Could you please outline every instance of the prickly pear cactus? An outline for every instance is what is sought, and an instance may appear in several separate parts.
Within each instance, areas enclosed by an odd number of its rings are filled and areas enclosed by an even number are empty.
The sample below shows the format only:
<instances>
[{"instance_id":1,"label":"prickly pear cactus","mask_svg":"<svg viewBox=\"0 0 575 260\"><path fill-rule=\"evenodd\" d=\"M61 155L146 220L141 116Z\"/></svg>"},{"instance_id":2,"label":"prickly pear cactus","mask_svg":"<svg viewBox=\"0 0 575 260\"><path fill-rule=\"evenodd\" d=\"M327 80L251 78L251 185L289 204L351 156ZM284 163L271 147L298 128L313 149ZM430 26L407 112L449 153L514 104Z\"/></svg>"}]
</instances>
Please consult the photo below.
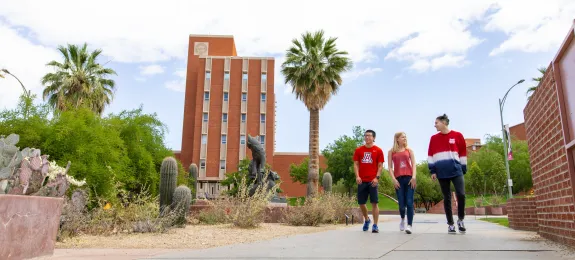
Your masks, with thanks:
<instances>
[{"instance_id":1,"label":"prickly pear cactus","mask_svg":"<svg viewBox=\"0 0 575 260\"><path fill-rule=\"evenodd\" d=\"M331 192L332 188L332 177L330 173L329 172L325 172L327 173L324 173L322 181L322 186L325 192Z\"/></svg>"},{"instance_id":2,"label":"prickly pear cactus","mask_svg":"<svg viewBox=\"0 0 575 260\"><path fill-rule=\"evenodd\" d=\"M176 159L172 157L167 157L162 161L160 172L161 176L160 183L160 213L163 214L163 212L167 210L165 208L171 205L174 192L177 183L177 179L178 167Z\"/></svg>"},{"instance_id":3,"label":"prickly pear cactus","mask_svg":"<svg viewBox=\"0 0 575 260\"><path fill-rule=\"evenodd\" d=\"M192 198L191 191L188 187L184 185L179 185L175 190L173 196L173 200L171 208L176 215L175 224L181 225L186 223L186 217L188 213L191 203Z\"/></svg>"}]
</instances>

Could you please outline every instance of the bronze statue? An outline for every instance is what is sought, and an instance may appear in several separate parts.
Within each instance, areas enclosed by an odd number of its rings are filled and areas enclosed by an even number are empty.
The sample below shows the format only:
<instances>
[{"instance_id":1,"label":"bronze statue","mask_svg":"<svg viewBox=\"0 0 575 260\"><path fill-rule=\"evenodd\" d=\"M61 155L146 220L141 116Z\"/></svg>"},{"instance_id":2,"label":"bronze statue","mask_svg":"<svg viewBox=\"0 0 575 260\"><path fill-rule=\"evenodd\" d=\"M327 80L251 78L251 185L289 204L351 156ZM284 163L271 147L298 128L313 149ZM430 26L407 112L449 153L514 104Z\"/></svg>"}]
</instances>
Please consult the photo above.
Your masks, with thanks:
<instances>
[{"instance_id":1,"label":"bronze statue","mask_svg":"<svg viewBox=\"0 0 575 260\"><path fill-rule=\"evenodd\" d=\"M248 178L252 186L250 187L249 195L251 196L256 192L257 188L265 185L267 190L272 189L278 179L279 181L279 175L275 172L266 169L266 154L264 149L262 145L258 139L249 135L247 137L247 148L251 150L252 154L252 159L248 167ZM267 175L266 180L262 179Z\"/></svg>"}]
</instances>

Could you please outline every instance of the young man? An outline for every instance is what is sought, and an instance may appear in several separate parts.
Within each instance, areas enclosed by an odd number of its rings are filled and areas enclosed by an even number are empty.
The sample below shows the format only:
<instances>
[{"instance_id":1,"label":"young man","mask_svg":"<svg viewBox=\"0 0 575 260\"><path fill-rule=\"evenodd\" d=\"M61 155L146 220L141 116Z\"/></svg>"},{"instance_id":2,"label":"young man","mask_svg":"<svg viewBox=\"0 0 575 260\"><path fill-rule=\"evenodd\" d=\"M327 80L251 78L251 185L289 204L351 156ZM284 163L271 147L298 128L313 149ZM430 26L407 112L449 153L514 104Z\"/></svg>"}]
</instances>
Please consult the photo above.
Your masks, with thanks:
<instances>
[{"instance_id":1,"label":"young man","mask_svg":"<svg viewBox=\"0 0 575 260\"><path fill-rule=\"evenodd\" d=\"M458 204L458 229L463 234L466 230L463 220L465 215L465 192L464 175L467 170L467 156L466 143L462 134L456 131L448 129L449 121L446 113L436 118L435 123L435 127L439 132L431 137L428 150L428 164L432 180L438 180L443 194L444 204L444 208L448 225L448 233L452 234L456 233L453 220L452 207L451 182L454 185Z\"/></svg>"},{"instance_id":2,"label":"young man","mask_svg":"<svg viewBox=\"0 0 575 260\"><path fill-rule=\"evenodd\" d=\"M368 216L366 204L368 196L372 205L372 213L374 220L372 228L373 233L379 233L378 224L379 211L378 206L378 184L384 161L384 155L382 149L375 145L374 142L376 134L373 130L367 130L364 134L365 145L356 148L353 159L354 161L354 170L358 186L357 199L363 214L364 220L363 231L367 231L371 222Z\"/></svg>"}]
</instances>

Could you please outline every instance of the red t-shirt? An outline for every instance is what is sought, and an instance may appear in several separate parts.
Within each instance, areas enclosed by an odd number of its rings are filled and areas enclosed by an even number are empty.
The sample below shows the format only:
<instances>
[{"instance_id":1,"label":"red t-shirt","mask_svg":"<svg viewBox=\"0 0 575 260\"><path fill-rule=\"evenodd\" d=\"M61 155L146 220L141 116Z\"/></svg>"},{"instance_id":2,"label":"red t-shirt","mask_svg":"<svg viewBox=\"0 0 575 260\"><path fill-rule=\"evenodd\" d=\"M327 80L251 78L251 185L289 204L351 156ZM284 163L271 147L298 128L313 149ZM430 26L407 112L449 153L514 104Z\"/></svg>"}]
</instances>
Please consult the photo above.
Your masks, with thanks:
<instances>
[{"instance_id":1,"label":"red t-shirt","mask_svg":"<svg viewBox=\"0 0 575 260\"><path fill-rule=\"evenodd\" d=\"M363 182L371 182L377 175L378 168L378 164L384 162L384 154L381 148L374 145L368 149L365 145L357 148L355 151L353 160L359 162L359 171L358 173Z\"/></svg>"}]
</instances>

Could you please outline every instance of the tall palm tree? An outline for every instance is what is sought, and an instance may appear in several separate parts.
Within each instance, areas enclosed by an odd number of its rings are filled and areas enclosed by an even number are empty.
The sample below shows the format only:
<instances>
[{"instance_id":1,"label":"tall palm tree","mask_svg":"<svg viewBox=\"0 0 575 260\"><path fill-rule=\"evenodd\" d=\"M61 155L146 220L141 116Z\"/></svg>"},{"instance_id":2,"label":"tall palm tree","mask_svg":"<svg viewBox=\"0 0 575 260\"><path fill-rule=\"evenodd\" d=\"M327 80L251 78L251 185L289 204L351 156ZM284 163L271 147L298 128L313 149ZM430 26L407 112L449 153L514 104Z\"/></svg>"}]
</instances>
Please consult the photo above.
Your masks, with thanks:
<instances>
[{"instance_id":1,"label":"tall palm tree","mask_svg":"<svg viewBox=\"0 0 575 260\"><path fill-rule=\"evenodd\" d=\"M546 72L547 67L541 67L537 70L542 74L538 77L532 78L533 81L538 83L537 84L537 85L531 87L527 90L526 94L530 100L531 96L540 84Z\"/></svg>"},{"instance_id":2,"label":"tall palm tree","mask_svg":"<svg viewBox=\"0 0 575 260\"><path fill-rule=\"evenodd\" d=\"M302 101L310 113L309 146L309 163L307 189L307 195L312 196L317 192L319 176L319 113L325 106L333 95L337 94L337 92L342 83L342 73L351 69L353 65L351 60L345 56L347 52L338 50L335 43L338 38L330 38L326 40L324 37L324 31L321 30L314 33L308 32L301 35L301 41L297 39L292 40L292 45L286 52L286 59L282 66L281 71L285 78L285 83L292 86L292 93L295 93L296 98Z\"/></svg>"},{"instance_id":3,"label":"tall palm tree","mask_svg":"<svg viewBox=\"0 0 575 260\"><path fill-rule=\"evenodd\" d=\"M72 108L86 107L98 114L101 115L106 105L109 105L113 98L115 88L115 84L114 80L109 79L109 75L117 75L115 71L109 68L106 68L97 62L98 57L102 52L101 48L89 53L87 49L87 44L85 43L81 47L76 45L68 44L67 47L59 46L58 48L64 59L62 63L55 61L51 61L46 65L54 68L55 72L46 74L42 79L42 83L45 87L43 94L44 100L48 99L48 103L53 107L55 112L68 110Z\"/></svg>"}]
</instances>

